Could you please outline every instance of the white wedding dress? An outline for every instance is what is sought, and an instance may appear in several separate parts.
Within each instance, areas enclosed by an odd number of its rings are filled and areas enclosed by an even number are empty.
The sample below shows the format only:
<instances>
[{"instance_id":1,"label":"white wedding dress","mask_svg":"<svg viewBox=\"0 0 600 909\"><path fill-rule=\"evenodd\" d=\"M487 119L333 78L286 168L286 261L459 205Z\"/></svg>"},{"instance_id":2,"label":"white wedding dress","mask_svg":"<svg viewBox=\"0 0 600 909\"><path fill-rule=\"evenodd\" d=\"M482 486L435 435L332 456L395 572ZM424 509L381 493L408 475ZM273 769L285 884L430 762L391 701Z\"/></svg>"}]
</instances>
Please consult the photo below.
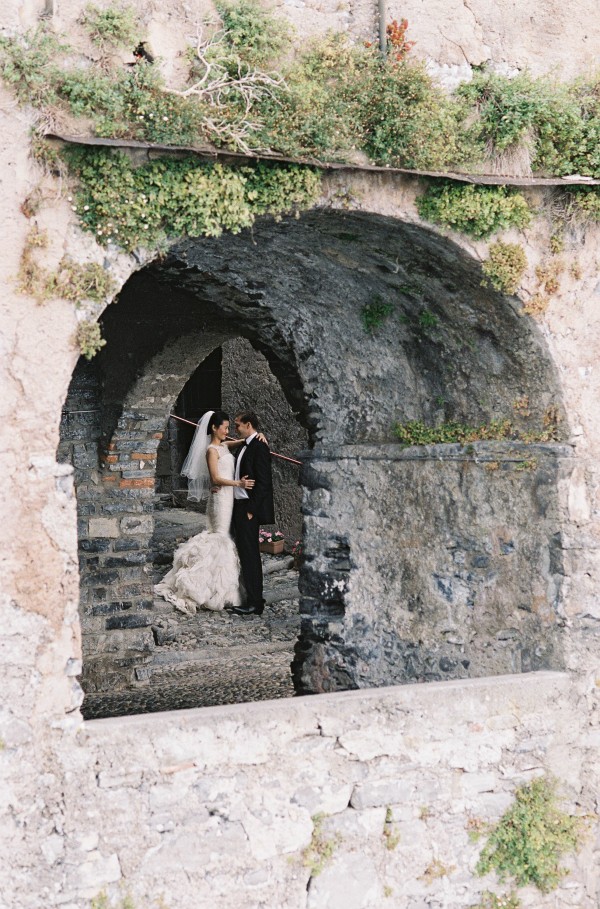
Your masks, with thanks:
<instances>
[{"instance_id":1,"label":"white wedding dress","mask_svg":"<svg viewBox=\"0 0 600 909\"><path fill-rule=\"evenodd\" d=\"M222 610L226 604L240 606L240 565L236 547L229 533L233 506L233 486L221 486L218 493L209 493L207 509L208 529L194 536L180 546L175 552L173 566L161 582L155 586L155 592L184 613L194 615L199 608L209 610ZM218 468L219 477L234 480L235 460L226 445L211 445L207 447L216 449L219 457Z\"/></svg>"}]
</instances>

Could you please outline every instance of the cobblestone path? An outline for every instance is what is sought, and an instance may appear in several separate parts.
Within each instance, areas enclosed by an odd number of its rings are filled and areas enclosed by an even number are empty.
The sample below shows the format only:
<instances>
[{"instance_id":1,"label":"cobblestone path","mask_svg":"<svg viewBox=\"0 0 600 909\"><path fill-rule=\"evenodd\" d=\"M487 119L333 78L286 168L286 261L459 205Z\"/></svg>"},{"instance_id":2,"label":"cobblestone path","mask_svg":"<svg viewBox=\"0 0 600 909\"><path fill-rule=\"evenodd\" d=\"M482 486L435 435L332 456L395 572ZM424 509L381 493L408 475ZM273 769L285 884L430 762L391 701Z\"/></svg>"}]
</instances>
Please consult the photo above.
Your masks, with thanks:
<instances>
[{"instance_id":1,"label":"cobblestone path","mask_svg":"<svg viewBox=\"0 0 600 909\"><path fill-rule=\"evenodd\" d=\"M290 557L264 557L266 609L262 616L238 616L225 612L200 612L191 618L179 613L162 600L156 600L157 619L153 629L157 645L146 667L148 678L134 687L114 693L91 693L85 697L82 709L83 716L88 719L288 697L294 696L290 667L300 623L298 608L297 572L290 570Z\"/></svg>"}]
</instances>

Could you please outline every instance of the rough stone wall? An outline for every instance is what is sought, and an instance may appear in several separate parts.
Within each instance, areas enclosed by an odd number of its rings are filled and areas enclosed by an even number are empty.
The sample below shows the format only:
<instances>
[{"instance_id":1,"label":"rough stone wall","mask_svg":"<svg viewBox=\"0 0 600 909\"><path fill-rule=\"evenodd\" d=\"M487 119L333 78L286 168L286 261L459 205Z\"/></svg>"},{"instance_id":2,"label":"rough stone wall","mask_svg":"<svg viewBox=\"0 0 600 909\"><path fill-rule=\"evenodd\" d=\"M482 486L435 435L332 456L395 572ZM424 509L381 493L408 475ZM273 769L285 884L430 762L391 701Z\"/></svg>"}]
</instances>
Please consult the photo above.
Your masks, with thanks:
<instances>
[{"instance_id":1,"label":"rough stone wall","mask_svg":"<svg viewBox=\"0 0 600 909\"><path fill-rule=\"evenodd\" d=\"M561 518L557 490L559 473L571 469L566 446L529 446L518 444L477 442L468 454L461 446L448 445L400 450L393 446L347 446L333 453L315 451L307 460L304 474L307 560L301 574L303 623L294 668L298 688L309 692L461 677L488 676L564 666L561 633L566 621L561 600L563 569L560 536Z\"/></svg>"},{"instance_id":2,"label":"rough stone wall","mask_svg":"<svg viewBox=\"0 0 600 909\"><path fill-rule=\"evenodd\" d=\"M247 705L89 722L64 760L70 783L64 794L65 817L60 831L49 836L41 877L60 904L80 908L103 887L111 896L128 892L135 907L151 907L162 893L167 907L243 909L376 909L387 904L409 909L437 906L452 909L472 907L486 888L506 893L492 875L480 879L473 873L481 845L469 837L471 827L496 821L513 802L515 788L544 772L558 776L566 809L580 814L593 811L599 768L584 764L595 733L579 725L567 676L543 672L529 677L474 680ZM544 896L531 886L520 892L524 909L596 909L599 890L598 842L588 837L581 852L565 859L570 872L556 892ZM35 896L24 894L18 904L23 909L39 909Z\"/></svg>"},{"instance_id":3,"label":"rough stone wall","mask_svg":"<svg viewBox=\"0 0 600 909\"><path fill-rule=\"evenodd\" d=\"M266 358L252 347L248 341L240 338L223 344L223 369L222 392L232 417L239 409L253 409L258 415L272 450L296 459L298 453L308 447L307 433L299 423L284 396L279 383L269 368ZM286 548L290 548L302 534L301 497L298 467L272 458L276 523L272 529L279 529L285 534Z\"/></svg>"}]
</instances>

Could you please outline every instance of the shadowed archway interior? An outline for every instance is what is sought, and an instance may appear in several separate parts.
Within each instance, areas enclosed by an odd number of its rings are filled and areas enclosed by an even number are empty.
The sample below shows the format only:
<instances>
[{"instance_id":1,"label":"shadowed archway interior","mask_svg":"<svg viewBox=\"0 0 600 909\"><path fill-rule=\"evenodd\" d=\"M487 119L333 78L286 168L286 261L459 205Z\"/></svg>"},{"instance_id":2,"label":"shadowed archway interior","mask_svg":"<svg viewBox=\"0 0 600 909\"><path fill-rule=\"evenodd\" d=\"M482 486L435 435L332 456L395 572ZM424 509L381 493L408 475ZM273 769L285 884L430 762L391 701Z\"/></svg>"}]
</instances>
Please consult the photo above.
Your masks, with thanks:
<instances>
[{"instance_id":1,"label":"shadowed archway interior","mask_svg":"<svg viewBox=\"0 0 600 909\"><path fill-rule=\"evenodd\" d=\"M509 419L525 432L539 430L550 411L562 419L559 383L546 346L534 323L521 315L518 302L483 286L480 266L450 242L422 228L380 216L326 210L277 223L266 218L250 232L213 239L185 240L131 278L101 320L107 344L87 372L100 408L95 440L101 461L90 458L77 479L81 514L82 584L94 591L85 608L118 604L89 639L88 663L106 667L124 684L148 657L142 633L151 623L152 607L143 555L152 539L155 480L152 459L140 467L158 446L169 409L200 362L226 341L242 336L263 354L309 439L302 472L305 560L301 573L301 631L292 668L297 693L558 667L561 663L558 611L562 578L556 490L560 459L568 454L561 445L488 442L400 449L393 432L395 422L488 424L495 419ZM139 627L119 625L118 586L125 584L121 571L128 571L127 583ZM63 457L77 458L65 432ZM86 475L98 471L86 500ZM118 567L119 551L137 556Z\"/></svg>"}]
</instances>

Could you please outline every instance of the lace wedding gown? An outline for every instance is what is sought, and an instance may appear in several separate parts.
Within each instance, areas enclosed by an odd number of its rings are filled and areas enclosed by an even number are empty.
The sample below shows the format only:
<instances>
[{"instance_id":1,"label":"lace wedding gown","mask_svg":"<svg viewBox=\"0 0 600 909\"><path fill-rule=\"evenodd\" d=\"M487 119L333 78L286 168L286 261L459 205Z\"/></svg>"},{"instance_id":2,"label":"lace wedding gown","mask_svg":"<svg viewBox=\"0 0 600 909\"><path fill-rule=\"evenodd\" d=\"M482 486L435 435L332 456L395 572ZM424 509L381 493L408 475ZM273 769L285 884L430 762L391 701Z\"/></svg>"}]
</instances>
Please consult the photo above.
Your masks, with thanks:
<instances>
[{"instance_id":1,"label":"lace wedding gown","mask_svg":"<svg viewBox=\"0 0 600 909\"><path fill-rule=\"evenodd\" d=\"M240 603L240 566L236 547L229 533L233 506L233 487L223 485L216 494L210 493L207 506L208 530L193 536L175 551L173 567L155 588L155 592L183 612L192 615L200 608L210 610L222 610L227 603L237 607ZM218 467L219 477L234 480L235 459L226 446L211 445L207 447L216 449L219 457Z\"/></svg>"}]
</instances>

